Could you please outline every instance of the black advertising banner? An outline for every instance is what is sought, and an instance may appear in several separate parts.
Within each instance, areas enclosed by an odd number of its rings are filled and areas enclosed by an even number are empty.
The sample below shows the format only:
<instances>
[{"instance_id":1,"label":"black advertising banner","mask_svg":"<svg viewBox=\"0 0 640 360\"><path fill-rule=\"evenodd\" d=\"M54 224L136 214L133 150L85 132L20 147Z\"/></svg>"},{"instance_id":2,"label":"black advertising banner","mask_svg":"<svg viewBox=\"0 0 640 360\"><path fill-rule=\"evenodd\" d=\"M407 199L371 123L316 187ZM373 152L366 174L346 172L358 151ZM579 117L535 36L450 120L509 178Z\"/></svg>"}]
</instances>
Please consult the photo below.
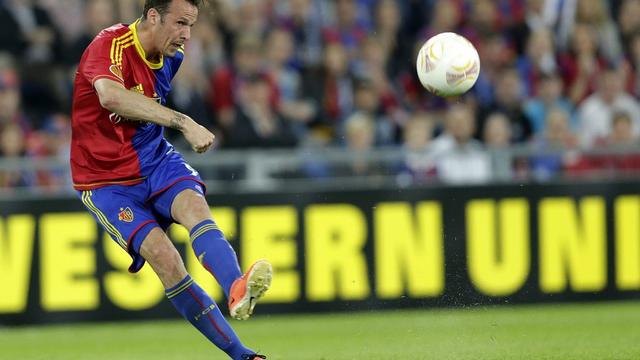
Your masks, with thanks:
<instances>
[{"instance_id":1,"label":"black advertising banner","mask_svg":"<svg viewBox=\"0 0 640 360\"><path fill-rule=\"evenodd\" d=\"M640 196L635 182L593 184L455 187L291 193L209 195L214 217L237 252L244 269L257 258L269 258L275 269L273 285L257 312L261 313L340 311L395 308L640 298ZM164 291L148 265L137 275L127 273L130 258L102 231L78 199L53 199L33 201L0 201L0 324L13 324L171 317L179 316L164 298ZM225 303L220 288L192 255L186 230L174 225L168 233L183 254L189 272L218 302Z\"/></svg>"}]
</instances>

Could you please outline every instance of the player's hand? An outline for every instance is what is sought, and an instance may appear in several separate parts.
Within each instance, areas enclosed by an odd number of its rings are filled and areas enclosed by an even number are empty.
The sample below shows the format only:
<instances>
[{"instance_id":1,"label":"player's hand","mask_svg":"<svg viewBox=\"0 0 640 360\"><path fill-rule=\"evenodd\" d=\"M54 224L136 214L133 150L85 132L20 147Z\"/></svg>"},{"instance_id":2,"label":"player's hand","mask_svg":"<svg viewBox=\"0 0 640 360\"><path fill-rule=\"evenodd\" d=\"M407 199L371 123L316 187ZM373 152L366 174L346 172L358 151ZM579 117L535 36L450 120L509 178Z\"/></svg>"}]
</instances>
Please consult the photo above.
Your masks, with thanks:
<instances>
[{"instance_id":1,"label":"player's hand","mask_svg":"<svg viewBox=\"0 0 640 360\"><path fill-rule=\"evenodd\" d=\"M194 121L190 119L192 121L187 121L184 126L182 131L185 138L191 146L194 151L199 153L203 153L207 151L212 145L215 138L214 134L205 128Z\"/></svg>"}]
</instances>

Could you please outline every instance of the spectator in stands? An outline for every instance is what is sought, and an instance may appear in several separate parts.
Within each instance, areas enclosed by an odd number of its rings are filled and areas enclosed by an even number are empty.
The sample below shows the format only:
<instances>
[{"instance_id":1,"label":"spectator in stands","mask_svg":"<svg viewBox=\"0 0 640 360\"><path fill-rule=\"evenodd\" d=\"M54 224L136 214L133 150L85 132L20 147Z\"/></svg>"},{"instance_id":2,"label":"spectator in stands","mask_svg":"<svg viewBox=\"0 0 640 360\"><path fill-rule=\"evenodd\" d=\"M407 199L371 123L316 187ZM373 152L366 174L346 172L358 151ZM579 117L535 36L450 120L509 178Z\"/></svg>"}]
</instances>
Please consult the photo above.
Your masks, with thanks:
<instances>
[{"instance_id":1,"label":"spectator in stands","mask_svg":"<svg viewBox=\"0 0 640 360\"><path fill-rule=\"evenodd\" d=\"M508 29L510 37L510 40L514 42L515 48L519 55L523 55L526 51L526 45L525 40L529 38L531 33L541 30L548 30L554 28L557 10L553 8L553 3L558 0L525 0L525 13L522 20L516 23Z\"/></svg>"},{"instance_id":2,"label":"spectator in stands","mask_svg":"<svg viewBox=\"0 0 640 360\"><path fill-rule=\"evenodd\" d=\"M543 136L543 146L547 148L564 149L570 149L574 148L578 145L579 140L575 132L571 129L569 116L563 108L557 107L549 109L545 121L547 125Z\"/></svg>"},{"instance_id":3,"label":"spectator in stands","mask_svg":"<svg viewBox=\"0 0 640 360\"><path fill-rule=\"evenodd\" d=\"M303 78L303 98L310 99L314 102L314 107L317 111L313 122L324 124L333 129L336 130L345 117L351 114L353 109L353 95L354 79L349 70L348 56L345 48L338 41L327 44L324 54L323 67L318 71L313 70L306 73Z\"/></svg>"},{"instance_id":4,"label":"spectator in stands","mask_svg":"<svg viewBox=\"0 0 640 360\"><path fill-rule=\"evenodd\" d=\"M61 113L57 113L48 117L41 128L33 132L29 139L29 143L28 152L31 157L56 157L63 161L69 158L71 138L71 121L68 115Z\"/></svg>"},{"instance_id":5,"label":"spectator in stands","mask_svg":"<svg viewBox=\"0 0 640 360\"><path fill-rule=\"evenodd\" d=\"M377 100L380 104L378 108L379 112L384 114L388 119L396 124L403 122L406 117L405 113L401 108L398 94L394 86L393 81L389 74L388 67L389 54L385 52L385 46L379 37L371 35L364 40L361 45L359 55L359 61L356 62L354 72L356 76L361 79L365 79L374 89L377 94Z\"/></svg>"},{"instance_id":6,"label":"spectator in stands","mask_svg":"<svg viewBox=\"0 0 640 360\"><path fill-rule=\"evenodd\" d=\"M316 4L311 0L290 0L286 2L287 7L282 18L278 20L278 25L283 28L288 30L294 38L296 63L303 68L313 67L317 66L321 63L323 54L322 33L322 24Z\"/></svg>"},{"instance_id":7,"label":"spectator in stands","mask_svg":"<svg viewBox=\"0 0 640 360\"><path fill-rule=\"evenodd\" d=\"M541 78L545 75L557 72L557 68L556 57L553 45L552 33L544 27L531 32L527 41L526 54L518 58L517 65L518 71L524 85L524 89L526 97L530 97L538 93L538 88Z\"/></svg>"},{"instance_id":8,"label":"spectator in stands","mask_svg":"<svg viewBox=\"0 0 640 360\"><path fill-rule=\"evenodd\" d=\"M489 115L486 122L483 133L482 140L486 148L490 152L491 160L492 175L495 180L506 180L511 179L513 171L511 155L507 152L511 144L511 128L509 120L504 114L497 112Z\"/></svg>"},{"instance_id":9,"label":"spectator in stands","mask_svg":"<svg viewBox=\"0 0 640 360\"><path fill-rule=\"evenodd\" d=\"M354 113L353 115L349 116L345 122L345 147L351 151L363 153L372 149L375 144L375 123L369 114L363 113Z\"/></svg>"},{"instance_id":10,"label":"spectator in stands","mask_svg":"<svg viewBox=\"0 0 640 360\"><path fill-rule=\"evenodd\" d=\"M404 125L403 132L403 142L402 144L405 149L412 152L416 152L427 151L431 144L433 138L435 122L432 116L425 112L417 112L411 115Z\"/></svg>"},{"instance_id":11,"label":"spectator in stands","mask_svg":"<svg viewBox=\"0 0 640 360\"><path fill-rule=\"evenodd\" d=\"M225 130L231 128L236 117L237 93L237 89L241 87L245 79L253 77L263 74L264 70L263 57L264 54L260 39L252 35L241 34L235 42L235 44L232 60L229 64L216 70L212 75L210 81L210 102L213 112L217 117L217 122L219 126ZM277 90L274 84L272 84L271 102L275 105L277 102Z\"/></svg>"},{"instance_id":12,"label":"spectator in stands","mask_svg":"<svg viewBox=\"0 0 640 360\"><path fill-rule=\"evenodd\" d=\"M24 134L28 134L32 127L31 121L25 114L22 108L21 101L20 86L17 72L11 66L4 69L0 69L0 128L6 125L14 124L20 127Z\"/></svg>"},{"instance_id":13,"label":"spectator in stands","mask_svg":"<svg viewBox=\"0 0 640 360\"><path fill-rule=\"evenodd\" d=\"M502 33L493 33L485 36L479 39L478 50L481 60L481 71L478 79L471 91L480 106L483 107L491 106L494 101L496 83L499 78L501 70L511 65L515 59L515 53Z\"/></svg>"},{"instance_id":14,"label":"spectator in stands","mask_svg":"<svg viewBox=\"0 0 640 360\"><path fill-rule=\"evenodd\" d=\"M360 112L356 112L347 117L344 123L344 140L342 146L349 156L340 161L329 162L321 156L317 156L326 144L325 138L317 132L319 128L315 128L316 134L310 138L315 140L313 144L307 144L307 150L301 154L306 158L302 169L306 175L316 179L324 179L330 177L367 176L371 176L380 175L387 172L386 164L380 164L370 159L370 152L374 149L375 143L375 127L374 120L366 113ZM314 150L315 156L308 156Z\"/></svg>"},{"instance_id":15,"label":"spectator in stands","mask_svg":"<svg viewBox=\"0 0 640 360\"><path fill-rule=\"evenodd\" d=\"M381 71L386 74L386 69L389 58L389 54L387 54L383 40L379 37L375 35L368 35L362 42L357 55L358 55L351 68L355 76L359 78L366 78L370 77L373 71Z\"/></svg>"},{"instance_id":16,"label":"spectator in stands","mask_svg":"<svg viewBox=\"0 0 640 360\"><path fill-rule=\"evenodd\" d=\"M574 166L571 164L580 160L571 154L564 151L574 149L578 142L577 138L571 130L569 124L569 118L564 109L555 107L548 110L545 121L546 125L544 132L539 134L533 141L533 147L537 150L538 154L533 156L530 160L530 166L532 177L537 180L542 181L549 180L561 173L566 166Z\"/></svg>"},{"instance_id":17,"label":"spectator in stands","mask_svg":"<svg viewBox=\"0 0 640 360\"><path fill-rule=\"evenodd\" d=\"M252 148L270 148L291 147L296 145L296 140L290 128L290 124L284 120L276 110L270 100L270 82L265 75L255 75L245 79L239 90L239 103L237 116L228 134L227 147Z\"/></svg>"},{"instance_id":18,"label":"spectator in stands","mask_svg":"<svg viewBox=\"0 0 640 360\"><path fill-rule=\"evenodd\" d=\"M506 68L500 72L496 81L495 100L491 105L481 107L479 113L479 135L483 132L487 116L494 112L502 112L509 118L511 127L512 140L515 142L524 142L528 140L532 134L531 123L527 117L523 110L523 101L524 99L522 82L515 68Z\"/></svg>"},{"instance_id":19,"label":"spectator in stands","mask_svg":"<svg viewBox=\"0 0 640 360\"><path fill-rule=\"evenodd\" d=\"M138 18L143 10L143 2L136 0L114 0L116 6L118 10L119 18L127 23L133 23L137 17Z\"/></svg>"},{"instance_id":20,"label":"spectator in stands","mask_svg":"<svg viewBox=\"0 0 640 360\"><path fill-rule=\"evenodd\" d=\"M6 124L0 128L0 158L7 160L20 160L26 156L26 136L21 127L15 124ZM34 186L35 182L35 178L31 172L25 171L18 171L3 169L0 168L0 190L4 190L13 188Z\"/></svg>"},{"instance_id":21,"label":"spectator in stands","mask_svg":"<svg viewBox=\"0 0 640 360\"><path fill-rule=\"evenodd\" d=\"M109 0L90 0L85 3L84 18L86 22L83 29L76 37L75 41L68 48L65 54L65 60L67 64L74 65L78 63L84 51L96 35L102 30L112 25L116 22L114 13L113 2Z\"/></svg>"},{"instance_id":22,"label":"spectator in stands","mask_svg":"<svg viewBox=\"0 0 640 360\"><path fill-rule=\"evenodd\" d=\"M613 114L611 131L606 138L604 145L608 147L629 147L638 144L638 134L633 132L633 125L631 116L625 112L617 112Z\"/></svg>"},{"instance_id":23,"label":"spectator in stands","mask_svg":"<svg viewBox=\"0 0 640 360\"><path fill-rule=\"evenodd\" d=\"M429 22L427 26L420 31L418 38L423 42L433 36L443 32L452 32L456 31L462 20L462 10L459 2L447 0L434 0L432 7L432 11L430 15L431 20Z\"/></svg>"},{"instance_id":24,"label":"spectator in stands","mask_svg":"<svg viewBox=\"0 0 640 360\"><path fill-rule=\"evenodd\" d=\"M620 39L624 49L627 54L630 50L630 45L635 34L640 32L640 0L624 0L620 7L618 15L618 29L620 33Z\"/></svg>"},{"instance_id":25,"label":"spectator in stands","mask_svg":"<svg viewBox=\"0 0 640 360\"><path fill-rule=\"evenodd\" d=\"M610 62L614 62L620 60L622 53L622 47L620 43L616 27L612 20L608 7L608 1L604 0L577 0L575 18L575 23L585 25L594 30L598 39L598 43L601 45L602 55Z\"/></svg>"},{"instance_id":26,"label":"spectator in stands","mask_svg":"<svg viewBox=\"0 0 640 360\"><path fill-rule=\"evenodd\" d=\"M0 4L0 53L4 50L9 51L20 60L16 63L20 74L22 98L24 109L30 116L36 126L40 125L42 118L52 111L59 108L64 98L65 93L60 85L63 74L60 66L64 49L60 34L46 9L41 7L33 0L6 0Z\"/></svg>"},{"instance_id":27,"label":"spectator in stands","mask_svg":"<svg viewBox=\"0 0 640 360\"><path fill-rule=\"evenodd\" d=\"M403 129L403 144L404 158L398 169L398 181L401 185L418 184L432 181L435 177L436 172L434 155L430 148L432 138L433 138L434 121L432 117L424 112L416 112L406 122Z\"/></svg>"},{"instance_id":28,"label":"spectator in stands","mask_svg":"<svg viewBox=\"0 0 640 360\"><path fill-rule=\"evenodd\" d=\"M631 95L633 95L636 99L640 98L640 31L630 36L630 40L628 45L629 51L626 55L627 57L625 66L628 66L627 70L627 82L626 87Z\"/></svg>"},{"instance_id":29,"label":"spectator in stands","mask_svg":"<svg viewBox=\"0 0 640 360\"><path fill-rule=\"evenodd\" d=\"M0 51L8 51L15 56L19 56L24 63L52 64L60 60L62 53L62 45L60 33L54 25L47 11L30 0L5 0L0 6Z\"/></svg>"},{"instance_id":30,"label":"spectator in stands","mask_svg":"<svg viewBox=\"0 0 640 360\"><path fill-rule=\"evenodd\" d=\"M386 74L391 77L395 77L405 68L411 66L412 62L410 58L413 50L411 45L411 41L406 41L412 37L403 28L402 23L401 10L397 0L379 0L374 10L375 19L373 33L380 44L382 48Z\"/></svg>"},{"instance_id":31,"label":"spectator in stands","mask_svg":"<svg viewBox=\"0 0 640 360\"><path fill-rule=\"evenodd\" d=\"M268 1L260 0L245 0L237 2L237 6L235 15L237 20L238 27L237 30L245 34L249 34L258 37L263 35L268 30L271 19L270 14L271 14Z\"/></svg>"},{"instance_id":32,"label":"spectator in stands","mask_svg":"<svg viewBox=\"0 0 640 360\"><path fill-rule=\"evenodd\" d=\"M575 104L579 103L596 90L595 89L597 80L606 62L599 54L599 41L594 29L585 24L576 24L573 28L573 32L571 38L571 47L569 51L564 53L559 56L559 68L565 85L568 98Z\"/></svg>"},{"instance_id":33,"label":"spectator in stands","mask_svg":"<svg viewBox=\"0 0 640 360\"><path fill-rule=\"evenodd\" d=\"M194 26L192 30L192 37L186 47L186 59L193 58L189 60L203 72L209 74L216 69L224 65L227 56L223 36L219 29L219 20L215 17L213 13L208 12L204 12L199 15L200 19Z\"/></svg>"},{"instance_id":34,"label":"spectator in stands","mask_svg":"<svg viewBox=\"0 0 640 360\"><path fill-rule=\"evenodd\" d=\"M489 115L487 118L483 133L482 140L486 147L490 149L501 149L508 148L511 143L511 129L510 122L507 116L500 112L496 112Z\"/></svg>"},{"instance_id":35,"label":"spectator in stands","mask_svg":"<svg viewBox=\"0 0 640 360\"><path fill-rule=\"evenodd\" d=\"M584 154L574 161L568 169L569 172L575 175L587 176L593 174L601 174L612 173L621 174L625 172L637 172L640 168L640 154L634 151L628 151L628 152L596 154ZM627 112L614 112L611 122L612 126L608 135L596 144L604 149L630 150L637 146L638 136L634 133L632 119Z\"/></svg>"},{"instance_id":36,"label":"spectator in stands","mask_svg":"<svg viewBox=\"0 0 640 360\"><path fill-rule=\"evenodd\" d=\"M198 44L190 43L187 48L188 56L186 56L181 66L179 71L173 80L172 85L173 91L171 91L168 98L169 106L198 120L199 123L207 128L214 129L214 122L210 112L206 105L207 85L207 79L202 76L203 70L200 61L203 58L197 56L197 52L202 49L197 47ZM191 147L185 141L183 136L179 136L178 132L172 129L164 129L176 146L187 149ZM216 133L222 137L217 141L223 141L224 134Z\"/></svg>"},{"instance_id":37,"label":"spectator in stands","mask_svg":"<svg viewBox=\"0 0 640 360\"><path fill-rule=\"evenodd\" d=\"M548 111L552 108L557 108L561 109L570 115L571 120L570 125L572 129L577 129L577 118L574 113L572 104L567 99L562 96L562 81L557 74L542 75L536 96L526 101L524 107L524 111L527 117L531 122L532 129L534 136L540 136L545 130L546 125L545 121Z\"/></svg>"},{"instance_id":38,"label":"spectator in stands","mask_svg":"<svg viewBox=\"0 0 640 360\"><path fill-rule=\"evenodd\" d=\"M65 114L59 113L50 116L46 119L42 128L34 132L29 141L29 156L33 158L52 158L56 159L62 163L67 163L70 155L71 131L71 122L69 116ZM69 190L73 189L68 168L66 166L61 169L42 169L35 172L35 178L38 186L54 191Z\"/></svg>"},{"instance_id":39,"label":"spectator in stands","mask_svg":"<svg viewBox=\"0 0 640 360\"><path fill-rule=\"evenodd\" d=\"M440 180L448 184L482 183L491 179L491 164L490 159L483 147L481 143L473 138L475 130L475 123L474 114L468 106L460 105L455 105L448 111L446 120L447 134L452 140L449 145L435 154L436 160L437 175Z\"/></svg>"},{"instance_id":40,"label":"spectator in stands","mask_svg":"<svg viewBox=\"0 0 640 360\"><path fill-rule=\"evenodd\" d=\"M637 136L640 132L640 107L637 101L623 90L623 81L620 69L607 68L599 79L598 91L584 101L578 109L580 136L580 144L585 147L592 147L599 141L606 137L611 132L613 114L617 111L624 111L630 115L632 120L632 133Z\"/></svg>"},{"instance_id":41,"label":"spectator in stands","mask_svg":"<svg viewBox=\"0 0 640 360\"><path fill-rule=\"evenodd\" d=\"M468 26L461 30L462 34L468 38L473 43L477 43L478 39L492 33L503 31L504 22L498 10L498 2L494 0L477 0L470 3L469 4L471 11L469 18L469 26Z\"/></svg>"},{"instance_id":42,"label":"spectator in stands","mask_svg":"<svg viewBox=\"0 0 640 360\"><path fill-rule=\"evenodd\" d=\"M63 41L67 44L73 43L86 27L86 22L85 12L87 4L87 0L37 0L39 6L47 11L56 27L60 31ZM113 1L109 1L109 2L113 8Z\"/></svg>"},{"instance_id":43,"label":"spectator in stands","mask_svg":"<svg viewBox=\"0 0 640 360\"><path fill-rule=\"evenodd\" d=\"M272 20L271 1L249 0L243 0L239 1L233 0L211 1L215 9L216 17L220 20L221 28L228 35L227 39L231 42L239 35L244 35L256 37L260 37L267 31Z\"/></svg>"},{"instance_id":44,"label":"spectator in stands","mask_svg":"<svg viewBox=\"0 0 640 360\"><path fill-rule=\"evenodd\" d=\"M279 96L279 110L286 119L294 123L297 135L302 136L306 133L306 124L311 121L314 116L316 110L310 101L302 99L302 78L298 70L293 66L294 44L293 36L287 31L281 28L274 28L269 32L266 42L266 51L267 71L277 87Z\"/></svg>"},{"instance_id":45,"label":"spectator in stands","mask_svg":"<svg viewBox=\"0 0 640 360\"><path fill-rule=\"evenodd\" d=\"M343 169L342 166L334 170L334 175L362 176L371 175L377 175L383 172L383 168L377 164L373 163L368 159L369 153L374 147L375 143L375 125L373 120L368 114L362 113L355 113L345 120L345 147L354 157L347 167Z\"/></svg>"},{"instance_id":46,"label":"spectator in stands","mask_svg":"<svg viewBox=\"0 0 640 360\"><path fill-rule=\"evenodd\" d=\"M597 43L601 45L602 54L608 62L615 62L621 59L622 49L615 25L612 20L607 4L607 0L576 0L574 1L563 1L562 6L568 9L561 9L564 15L560 19L558 38L562 49L567 49L570 41L571 34L575 34L578 24L585 26L594 31Z\"/></svg>"},{"instance_id":47,"label":"spectator in stands","mask_svg":"<svg viewBox=\"0 0 640 360\"><path fill-rule=\"evenodd\" d=\"M374 124L376 144L381 145L392 145L395 141L397 128L392 120L385 113L381 95L378 89L372 81L367 79L362 79L357 81L354 87L354 112L364 113L371 118Z\"/></svg>"},{"instance_id":48,"label":"spectator in stands","mask_svg":"<svg viewBox=\"0 0 640 360\"><path fill-rule=\"evenodd\" d=\"M350 61L355 58L358 48L370 29L364 21L359 17L358 10L358 5L356 0L335 0L334 14L335 24L331 26L326 26L323 30L323 38L326 43L332 43L337 42L343 45L346 51Z\"/></svg>"}]
</instances>

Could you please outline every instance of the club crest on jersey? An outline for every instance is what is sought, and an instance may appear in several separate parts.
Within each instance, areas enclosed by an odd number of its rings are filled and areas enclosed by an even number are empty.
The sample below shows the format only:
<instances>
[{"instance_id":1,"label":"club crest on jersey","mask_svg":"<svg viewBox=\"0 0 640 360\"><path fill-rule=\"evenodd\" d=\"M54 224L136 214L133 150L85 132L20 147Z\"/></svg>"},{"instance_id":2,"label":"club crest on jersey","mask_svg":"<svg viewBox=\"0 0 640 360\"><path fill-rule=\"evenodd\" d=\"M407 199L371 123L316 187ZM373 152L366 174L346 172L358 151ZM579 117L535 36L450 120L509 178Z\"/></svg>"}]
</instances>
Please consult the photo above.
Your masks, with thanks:
<instances>
[{"instance_id":1,"label":"club crest on jersey","mask_svg":"<svg viewBox=\"0 0 640 360\"><path fill-rule=\"evenodd\" d=\"M134 215L132 211L129 207L125 207L127 208L120 208L120 211L118 215L118 220L130 223L134 220Z\"/></svg>"}]
</instances>

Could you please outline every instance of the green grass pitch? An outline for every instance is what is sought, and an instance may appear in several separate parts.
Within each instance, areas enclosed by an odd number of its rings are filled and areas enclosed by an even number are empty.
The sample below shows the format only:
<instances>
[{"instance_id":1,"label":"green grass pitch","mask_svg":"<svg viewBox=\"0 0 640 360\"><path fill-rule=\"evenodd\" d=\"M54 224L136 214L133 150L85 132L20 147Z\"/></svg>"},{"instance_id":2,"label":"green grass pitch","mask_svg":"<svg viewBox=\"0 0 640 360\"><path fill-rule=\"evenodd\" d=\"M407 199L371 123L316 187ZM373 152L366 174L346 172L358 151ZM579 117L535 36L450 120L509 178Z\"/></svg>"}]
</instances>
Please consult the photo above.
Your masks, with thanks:
<instances>
[{"instance_id":1,"label":"green grass pitch","mask_svg":"<svg viewBox=\"0 0 640 360\"><path fill-rule=\"evenodd\" d=\"M375 311L352 314L283 316L259 316L246 322L233 321L233 325L247 345L263 351L272 360L388 360L453 359L457 360L506 359L547 359L570 360L640 359L640 302L611 302L595 304L540 305L462 309L396 311ZM130 360L226 359L224 354L215 349L187 323L177 320L58 326L0 328L0 359L43 360L95 360L107 359Z\"/></svg>"}]
</instances>

